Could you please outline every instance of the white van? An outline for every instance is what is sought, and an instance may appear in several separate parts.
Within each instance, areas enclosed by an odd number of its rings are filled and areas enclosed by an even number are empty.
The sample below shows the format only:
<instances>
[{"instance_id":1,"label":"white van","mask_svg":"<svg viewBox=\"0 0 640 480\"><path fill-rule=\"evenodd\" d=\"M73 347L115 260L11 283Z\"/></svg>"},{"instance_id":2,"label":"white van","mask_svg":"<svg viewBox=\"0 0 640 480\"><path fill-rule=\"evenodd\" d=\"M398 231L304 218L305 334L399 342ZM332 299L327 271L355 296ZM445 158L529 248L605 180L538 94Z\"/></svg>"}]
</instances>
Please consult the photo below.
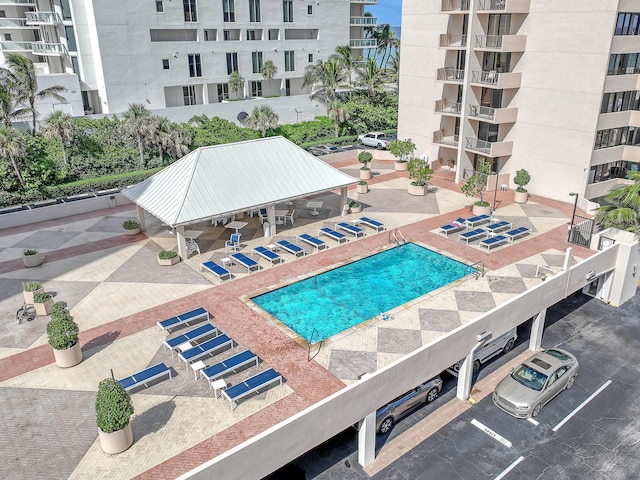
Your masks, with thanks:
<instances>
[{"instance_id":1,"label":"white van","mask_svg":"<svg viewBox=\"0 0 640 480\"><path fill-rule=\"evenodd\" d=\"M486 344L474 352L473 373L475 373L479 370L480 366L492 358L502 353L506 353L512 349L517 338L517 329L515 328L499 337L492 339ZM446 370L454 376L456 377L464 358Z\"/></svg>"}]
</instances>

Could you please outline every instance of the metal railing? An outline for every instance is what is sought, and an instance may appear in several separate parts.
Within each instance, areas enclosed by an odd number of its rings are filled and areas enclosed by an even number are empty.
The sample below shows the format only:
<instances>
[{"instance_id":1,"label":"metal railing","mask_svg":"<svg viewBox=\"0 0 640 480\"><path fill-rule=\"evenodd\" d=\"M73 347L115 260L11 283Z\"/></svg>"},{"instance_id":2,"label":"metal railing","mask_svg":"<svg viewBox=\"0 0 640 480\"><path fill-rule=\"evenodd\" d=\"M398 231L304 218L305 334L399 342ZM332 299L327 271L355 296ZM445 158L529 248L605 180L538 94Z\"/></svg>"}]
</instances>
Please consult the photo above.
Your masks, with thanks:
<instances>
[{"instance_id":1,"label":"metal railing","mask_svg":"<svg viewBox=\"0 0 640 480\"><path fill-rule=\"evenodd\" d=\"M444 145L458 146L459 142L459 135L446 135L443 130L439 130L433 133L433 143L446 144Z\"/></svg>"},{"instance_id":2,"label":"metal railing","mask_svg":"<svg viewBox=\"0 0 640 480\"><path fill-rule=\"evenodd\" d=\"M350 46L354 48L375 48L377 45L377 41L374 39L350 39Z\"/></svg>"},{"instance_id":3,"label":"metal railing","mask_svg":"<svg viewBox=\"0 0 640 480\"><path fill-rule=\"evenodd\" d=\"M467 35L440 34L440 47L467 47Z\"/></svg>"},{"instance_id":4,"label":"metal railing","mask_svg":"<svg viewBox=\"0 0 640 480\"><path fill-rule=\"evenodd\" d=\"M475 104L469 104L469 116L473 117L477 117L490 120L494 119L496 108L482 106Z\"/></svg>"},{"instance_id":5,"label":"metal railing","mask_svg":"<svg viewBox=\"0 0 640 480\"><path fill-rule=\"evenodd\" d=\"M24 51L28 52L32 50L31 46L31 42L20 42L4 41L0 43L0 51L13 51L20 52Z\"/></svg>"},{"instance_id":6,"label":"metal railing","mask_svg":"<svg viewBox=\"0 0 640 480\"><path fill-rule=\"evenodd\" d=\"M0 18L0 28L4 27L13 28L21 28L28 27L26 20L19 18Z\"/></svg>"},{"instance_id":7,"label":"metal railing","mask_svg":"<svg viewBox=\"0 0 640 480\"><path fill-rule=\"evenodd\" d=\"M399 229L389 230L389 243L391 243L391 240L393 236L393 241L399 246L404 244L407 242L406 241Z\"/></svg>"},{"instance_id":8,"label":"metal railing","mask_svg":"<svg viewBox=\"0 0 640 480\"><path fill-rule=\"evenodd\" d=\"M441 11L445 12L454 11L468 11L469 9L470 0L442 0L441 7Z\"/></svg>"},{"instance_id":9,"label":"metal railing","mask_svg":"<svg viewBox=\"0 0 640 480\"><path fill-rule=\"evenodd\" d=\"M350 3L356 3L365 4L374 5L378 4L378 0L350 0Z\"/></svg>"},{"instance_id":10,"label":"metal railing","mask_svg":"<svg viewBox=\"0 0 640 480\"><path fill-rule=\"evenodd\" d=\"M450 103L443 99L436 101L436 106L435 111L441 113L461 114L462 107L462 103Z\"/></svg>"},{"instance_id":11,"label":"metal railing","mask_svg":"<svg viewBox=\"0 0 640 480\"><path fill-rule=\"evenodd\" d=\"M314 327L309 340L308 345L308 361L311 361L314 357L318 355L321 349L323 342L323 340L322 340L316 344L313 343L314 336L315 337L319 337L319 333L315 327ZM317 349L312 355L311 351L311 347L315 345L316 345L317 345Z\"/></svg>"},{"instance_id":12,"label":"metal railing","mask_svg":"<svg viewBox=\"0 0 640 480\"><path fill-rule=\"evenodd\" d=\"M601 235L599 238L598 246L598 250L602 250L611 246L615 244L616 240L613 238L606 237Z\"/></svg>"},{"instance_id":13,"label":"metal railing","mask_svg":"<svg viewBox=\"0 0 640 480\"><path fill-rule=\"evenodd\" d=\"M437 80L444 81L454 81L459 82L464 81L464 70L451 67L446 67L437 69Z\"/></svg>"},{"instance_id":14,"label":"metal railing","mask_svg":"<svg viewBox=\"0 0 640 480\"><path fill-rule=\"evenodd\" d=\"M350 25L377 25L377 17L350 17Z\"/></svg>"},{"instance_id":15,"label":"metal railing","mask_svg":"<svg viewBox=\"0 0 640 480\"><path fill-rule=\"evenodd\" d=\"M476 281L479 277L484 277L486 270L483 261L479 261L469 266L473 271L469 274L475 276Z\"/></svg>"},{"instance_id":16,"label":"metal railing","mask_svg":"<svg viewBox=\"0 0 640 480\"><path fill-rule=\"evenodd\" d=\"M591 218L583 217L578 215L574 215L571 223L568 242L577 245L589 248L594 228L595 221Z\"/></svg>"},{"instance_id":17,"label":"metal railing","mask_svg":"<svg viewBox=\"0 0 640 480\"><path fill-rule=\"evenodd\" d=\"M26 6L27 5L36 5L36 0L0 0L0 5L10 5L14 4Z\"/></svg>"},{"instance_id":18,"label":"metal railing","mask_svg":"<svg viewBox=\"0 0 640 480\"><path fill-rule=\"evenodd\" d=\"M475 40L475 47L480 48L502 48L503 39L503 35L476 35Z\"/></svg>"},{"instance_id":19,"label":"metal railing","mask_svg":"<svg viewBox=\"0 0 640 480\"><path fill-rule=\"evenodd\" d=\"M477 9L482 11L489 10L506 10L506 0L479 0L479 4Z\"/></svg>"},{"instance_id":20,"label":"metal railing","mask_svg":"<svg viewBox=\"0 0 640 480\"><path fill-rule=\"evenodd\" d=\"M62 23L60 17L56 12L27 12L25 14L27 22L34 24L43 24L56 25Z\"/></svg>"},{"instance_id":21,"label":"metal railing","mask_svg":"<svg viewBox=\"0 0 640 480\"><path fill-rule=\"evenodd\" d=\"M472 83L479 83L495 85L498 83L499 73L494 70L489 71L472 71Z\"/></svg>"},{"instance_id":22,"label":"metal railing","mask_svg":"<svg viewBox=\"0 0 640 480\"><path fill-rule=\"evenodd\" d=\"M31 45L32 53L39 55L64 55L68 53L66 48L63 44L59 43L51 43L37 42L33 42Z\"/></svg>"},{"instance_id":23,"label":"metal railing","mask_svg":"<svg viewBox=\"0 0 640 480\"><path fill-rule=\"evenodd\" d=\"M491 147L492 142L487 141L478 139L477 138L467 137L466 140L466 148L470 148L476 150L481 151L485 153L490 153Z\"/></svg>"}]
</instances>

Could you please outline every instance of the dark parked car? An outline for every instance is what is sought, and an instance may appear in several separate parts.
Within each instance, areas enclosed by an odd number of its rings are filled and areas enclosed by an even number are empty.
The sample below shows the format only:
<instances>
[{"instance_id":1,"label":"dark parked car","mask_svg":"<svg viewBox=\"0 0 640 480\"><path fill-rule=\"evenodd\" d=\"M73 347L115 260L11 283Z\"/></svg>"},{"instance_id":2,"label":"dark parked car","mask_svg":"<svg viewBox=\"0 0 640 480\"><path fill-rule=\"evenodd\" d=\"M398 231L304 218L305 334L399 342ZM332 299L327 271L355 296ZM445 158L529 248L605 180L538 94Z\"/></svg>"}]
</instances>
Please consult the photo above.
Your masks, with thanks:
<instances>
[{"instance_id":1,"label":"dark parked car","mask_svg":"<svg viewBox=\"0 0 640 480\"><path fill-rule=\"evenodd\" d=\"M329 154L336 153L340 150L336 145L332 144L324 144L313 147L311 147L307 150L312 154L318 156Z\"/></svg>"}]
</instances>

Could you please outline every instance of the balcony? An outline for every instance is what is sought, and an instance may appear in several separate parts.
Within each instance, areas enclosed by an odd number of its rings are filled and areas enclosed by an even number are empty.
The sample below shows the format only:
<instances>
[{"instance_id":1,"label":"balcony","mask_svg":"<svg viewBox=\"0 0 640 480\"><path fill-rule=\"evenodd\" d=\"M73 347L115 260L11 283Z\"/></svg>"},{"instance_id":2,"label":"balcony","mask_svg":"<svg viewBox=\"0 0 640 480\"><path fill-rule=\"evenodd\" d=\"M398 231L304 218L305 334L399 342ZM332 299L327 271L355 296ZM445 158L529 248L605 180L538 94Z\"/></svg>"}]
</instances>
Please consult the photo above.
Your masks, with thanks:
<instances>
[{"instance_id":1,"label":"balcony","mask_svg":"<svg viewBox=\"0 0 640 480\"><path fill-rule=\"evenodd\" d=\"M378 0L350 0L350 3L357 4L376 5L378 4Z\"/></svg>"},{"instance_id":2,"label":"balcony","mask_svg":"<svg viewBox=\"0 0 640 480\"><path fill-rule=\"evenodd\" d=\"M59 15L55 12L25 12L26 20L28 25L50 25L54 26L58 25L62 23Z\"/></svg>"},{"instance_id":3,"label":"balcony","mask_svg":"<svg viewBox=\"0 0 640 480\"><path fill-rule=\"evenodd\" d=\"M484 50L488 51L511 52L524 52L525 50L527 37L526 35L476 35L475 40L475 49L482 51Z\"/></svg>"},{"instance_id":4,"label":"balcony","mask_svg":"<svg viewBox=\"0 0 640 480\"><path fill-rule=\"evenodd\" d=\"M494 124L515 123L518 112L518 107L500 108L495 108L483 106L475 104L471 104L469 107L469 118Z\"/></svg>"},{"instance_id":5,"label":"balcony","mask_svg":"<svg viewBox=\"0 0 640 480\"><path fill-rule=\"evenodd\" d=\"M433 133L433 141L432 143L444 146L447 146L457 148L459 144L459 135L449 134L445 133L444 129L440 129Z\"/></svg>"},{"instance_id":6,"label":"balcony","mask_svg":"<svg viewBox=\"0 0 640 480\"><path fill-rule=\"evenodd\" d=\"M499 89L518 88L521 86L521 72L509 72L499 73L493 70L489 71L473 71L472 76L471 83L476 85Z\"/></svg>"},{"instance_id":7,"label":"balcony","mask_svg":"<svg viewBox=\"0 0 640 480\"><path fill-rule=\"evenodd\" d=\"M437 69L436 76L436 80L448 83L452 83L461 84L464 80L464 70L451 67L446 67Z\"/></svg>"},{"instance_id":8,"label":"balcony","mask_svg":"<svg viewBox=\"0 0 640 480\"><path fill-rule=\"evenodd\" d=\"M350 47L355 48L376 48L377 46L377 41L374 39L350 39Z\"/></svg>"},{"instance_id":9,"label":"balcony","mask_svg":"<svg viewBox=\"0 0 640 480\"><path fill-rule=\"evenodd\" d=\"M0 18L0 29L13 29L30 28L25 19L19 18Z\"/></svg>"},{"instance_id":10,"label":"balcony","mask_svg":"<svg viewBox=\"0 0 640 480\"><path fill-rule=\"evenodd\" d=\"M350 25L353 26L368 26L377 25L377 17L368 17L362 16L364 17L350 17Z\"/></svg>"},{"instance_id":11,"label":"balcony","mask_svg":"<svg viewBox=\"0 0 640 480\"><path fill-rule=\"evenodd\" d=\"M62 43L58 43L31 42L31 50L34 55L50 56L54 56L67 55L68 53L67 49Z\"/></svg>"},{"instance_id":12,"label":"balcony","mask_svg":"<svg viewBox=\"0 0 640 480\"><path fill-rule=\"evenodd\" d=\"M466 141L465 150L468 150L477 153L485 154L493 158L503 156L510 156L512 153L513 145L513 141L506 141L498 142L500 141L491 142L470 137L466 137Z\"/></svg>"},{"instance_id":13,"label":"balcony","mask_svg":"<svg viewBox=\"0 0 640 480\"><path fill-rule=\"evenodd\" d=\"M0 0L0 6L31 6L35 7L36 5L36 0Z\"/></svg>"},{"instance_id":14,"label":"balcony","mask_svg":"<svg viewBox=\"0 0 640 480\"><path fill-rule=\"evenodd\" d=\"M26 52L30 53L32 50L31 46L31 42L20 42L6 41L2 41L0 44L0 51L5 52Z\"/></svg>"},{"instance_id":15,"label":"balcony","mask_svg":"<svg viewBox=\"0 0 640 480\"><path fill-rule=\"evenodd\" d=\"M467 35L460 35L444 34L440 34L440 40L439 47L444 48L456 50L461 50L466 48L467 44Z\"/></svg>"},{"instance_id":16,"label":"balcony","mask_svg":"<svg viewBox=\"0 0 640 480\"><path fill-rule=\"evenodd\" d=\"M470 0L442 0L441 4L440 13L447 13L451 14L462 13L468 13Z\"/></svg>"},{"instance_id":17,"label":"balcony","mask_svg":"<svg viewBox=\"0 0 640 480\"><path fill-rule=\"evenodd\" d=\"M447 115L461 116L462 104L458 102L456 103L451 102L447 102L446 99L440 99L435 102L435 112Z\"/></svg>"},{"instance_id":18,"label":"balcony","mask_svg":"<svg viewBox=\"0 0 640 480\"><path fill-rule=\"evenodd\" d=\"M530 9L530 0L479 0L477 9L477 13L529 13Z\"/></svg>"},{"instance_id":19,"label":"balcony","mask_svg":"<svg viewBox=\"0 0 640 480\"><path fill-rule=\"evenodd\" d=\"M640 156L640 146L628 145L620 145L616 146L594 150L591 159L591 165L597 165L622 160L637 163Z\"/></svg>"}]
</instances>

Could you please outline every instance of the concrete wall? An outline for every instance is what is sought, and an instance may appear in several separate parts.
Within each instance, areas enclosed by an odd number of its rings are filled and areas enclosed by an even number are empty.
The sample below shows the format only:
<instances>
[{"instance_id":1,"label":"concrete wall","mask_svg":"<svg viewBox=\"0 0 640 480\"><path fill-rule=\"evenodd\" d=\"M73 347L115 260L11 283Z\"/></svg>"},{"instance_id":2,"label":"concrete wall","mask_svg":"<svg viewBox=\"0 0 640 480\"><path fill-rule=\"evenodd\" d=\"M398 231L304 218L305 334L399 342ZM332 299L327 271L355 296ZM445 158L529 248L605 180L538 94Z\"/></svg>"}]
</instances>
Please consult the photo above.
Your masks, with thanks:
<instances>
[{"instance_id":1,"label":"concrete wall","mask_svg":"<svg viewBox=\"0 0 640 480\"><path fill-rule=\"evenodd\" d=\"M353 384L266 431L178 478L201 480L223 478L228 480L254 478L261 478L347 428L392 399L442 371L468 354L477 343L477 335L488 330L496 337L531 318L543 309L551 306L586 285L588 272L603 272L625 261L619 243L564 271L550 277L527 291L466 324L376 372L359 382ZM614 272L615 284L630 282L635 286L636 279L626 272Z\"/></svg>"}]
</instances>

